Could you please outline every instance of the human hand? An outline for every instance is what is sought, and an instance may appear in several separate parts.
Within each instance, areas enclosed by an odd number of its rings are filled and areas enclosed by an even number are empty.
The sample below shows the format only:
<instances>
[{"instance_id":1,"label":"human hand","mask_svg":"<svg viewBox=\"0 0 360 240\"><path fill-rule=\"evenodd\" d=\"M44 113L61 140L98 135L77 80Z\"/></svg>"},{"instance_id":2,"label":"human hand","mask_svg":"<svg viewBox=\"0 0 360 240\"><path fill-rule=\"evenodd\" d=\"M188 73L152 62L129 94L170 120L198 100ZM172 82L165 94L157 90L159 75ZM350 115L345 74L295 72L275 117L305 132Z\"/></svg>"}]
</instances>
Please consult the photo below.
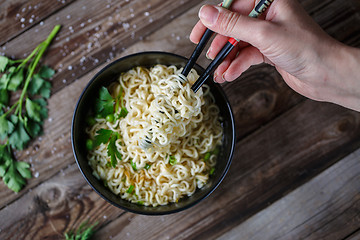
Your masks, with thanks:
<instances>
[{"instance_id":1,"label":"human hand","mask_svg":"<svg viewBox=\"0 0 360 240\"><path fill-rule=\"evenodd\" d=\"M252 65L264 62L273 65L291 88L303 95L316 100L333 102L353 109L360 110L360 81L353 81L358 78L355 70L360 62L360 50L345 46L328 35L311 19L296 0L275 0L265 13L262 19L254 19L247 16L255 4L253 0L238 0L233 3L230 11L220 7L207 5L203 6L199 12L200 21L195 25L189 39L196 44L200 39L206 27L218 33L207 52L207 56L212 59L216 56L230 36L242 40L217 69L214 74L214 80L220 83L227 81L233 81Z\"/></svg>"}]
</instances>

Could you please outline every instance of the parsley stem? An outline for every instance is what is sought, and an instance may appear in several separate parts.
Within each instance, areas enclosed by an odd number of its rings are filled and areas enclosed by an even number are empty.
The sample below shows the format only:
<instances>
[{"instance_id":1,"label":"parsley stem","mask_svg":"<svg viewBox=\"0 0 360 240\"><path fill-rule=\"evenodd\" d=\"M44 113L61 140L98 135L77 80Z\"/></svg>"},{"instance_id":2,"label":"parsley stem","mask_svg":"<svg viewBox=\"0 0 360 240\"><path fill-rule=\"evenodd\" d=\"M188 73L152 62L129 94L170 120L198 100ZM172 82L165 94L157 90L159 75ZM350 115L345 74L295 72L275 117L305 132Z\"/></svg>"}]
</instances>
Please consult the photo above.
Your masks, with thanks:
<instances>
[{"instance_id":1,"label":"parsley stem","mask_svg":"<svg viewBox=\"0 0 360 240\"><path fill-rule=\"evenodd\" d=\"M24 85L22 92L19 99L19 104L16 110L16 113L18 113L21 120L23 120L22 115L22 106L25 95L27 91L28 86L33 75L36 67L42 56L46 50L53 39L61 28L61 25L56 25L51 32L46 40L38 45L36 49L30 54L28 58L25 59L26 63L30 58L29 59L30 55L32 57L37 51L37 53L30 65Z\"/></svg>"}]
</instances>

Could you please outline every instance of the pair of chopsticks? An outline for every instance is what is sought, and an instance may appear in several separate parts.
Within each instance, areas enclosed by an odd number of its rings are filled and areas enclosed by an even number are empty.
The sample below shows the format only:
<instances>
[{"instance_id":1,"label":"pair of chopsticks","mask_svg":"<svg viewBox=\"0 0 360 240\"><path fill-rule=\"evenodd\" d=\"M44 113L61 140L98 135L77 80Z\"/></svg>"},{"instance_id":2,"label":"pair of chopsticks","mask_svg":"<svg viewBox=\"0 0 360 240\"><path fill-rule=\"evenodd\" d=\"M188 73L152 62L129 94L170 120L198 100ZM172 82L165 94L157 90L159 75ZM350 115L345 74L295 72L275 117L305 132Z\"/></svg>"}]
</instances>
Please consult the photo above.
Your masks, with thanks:
<instances>
[{"instance_id":1,"label":"pair of chopsticks","mask_svg":"<svg viewBox=\"0 0 360 240\"><path fill-rule=\"evenodd\" d=\"M191 89L196 93L204 83L231 51L239 42L240 40L234 38L230 38L215 58L209 65L204 72L192 86ZM184 68L180 76L181 78L186 77L196 62L199 56L203 50L205 46L211 37L214 32L209 29L207 29L203 35L201 39L195 49ZM256 18L260 16L270 5L274 0L261 0L253 9L250 13L248 17ZM233 0L224 0L221 7L229 8Z\"/></svg>"}]
</instances>

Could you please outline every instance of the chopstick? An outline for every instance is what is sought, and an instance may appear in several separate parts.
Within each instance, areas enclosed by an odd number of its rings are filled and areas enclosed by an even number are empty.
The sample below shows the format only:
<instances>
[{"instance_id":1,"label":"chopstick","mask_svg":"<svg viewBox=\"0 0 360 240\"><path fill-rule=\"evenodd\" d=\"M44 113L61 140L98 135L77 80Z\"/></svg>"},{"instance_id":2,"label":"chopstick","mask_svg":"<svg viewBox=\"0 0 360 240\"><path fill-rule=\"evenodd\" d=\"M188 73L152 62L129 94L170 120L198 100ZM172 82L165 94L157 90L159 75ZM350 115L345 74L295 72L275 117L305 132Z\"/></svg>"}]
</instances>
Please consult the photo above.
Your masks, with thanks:
<instances>
[{"instance_id":1,"label":"chopstick","mask_svg":"<svg viewBox=\"0 0 360 240\"><path fill-rule=\"evenodd\" d=\"M217 55L215 58L209 65L204 72L192 86L191 89L196 93L204 83L219 65L239 42L241 40L239 40L235 38L230 38L228 41ZM251 12L250 11L249 17L256 18L260 16L270 5L274 0L261 0L254 8Z\"/></svg>"},{"instance_id":2,"label":"chopstick","mask_svg":"<svg viewBox=\"0 0 360 240\"><path fill-rule=\"evenodd\" d=\"M204 48L214 32L212 30L208 29L206 29L206 30L202 37L197 45L188 61L182 71L180 77L182 80L187 81L187 79L186 78L189 73L193 67ZM222 4L220 5L224 8L228 9L230 6L233 0L223 0Z\"/></svg>"}]
</instances>

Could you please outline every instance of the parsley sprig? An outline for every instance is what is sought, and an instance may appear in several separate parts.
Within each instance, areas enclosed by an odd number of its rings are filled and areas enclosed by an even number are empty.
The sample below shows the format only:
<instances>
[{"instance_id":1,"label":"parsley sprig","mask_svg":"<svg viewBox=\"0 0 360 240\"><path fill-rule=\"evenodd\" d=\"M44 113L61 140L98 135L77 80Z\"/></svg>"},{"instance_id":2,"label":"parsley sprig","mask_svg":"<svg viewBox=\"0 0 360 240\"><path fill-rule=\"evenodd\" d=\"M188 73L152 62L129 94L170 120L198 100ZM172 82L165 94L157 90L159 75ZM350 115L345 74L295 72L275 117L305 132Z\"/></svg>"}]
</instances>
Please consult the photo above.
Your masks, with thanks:
<instances>
[{"instance_id":1,"label":"parsley sprig","mask_svg":"<svg viewBox=\"0 0 360 240\"><path fill-rule=\"evenodd\" d=\"M25 148L30 140L41 134L43 121L48 116L47 104L46 99L50 98L50 93L51 83L45 80L52 77L55 72L51 68L44 66L35 74L39 62L44 53L60 29L60 25L56 25L46 40L40 43L27 58L18 60L13 60L5 56L0 56L0 73L2 74L0 80L0 144L0 173L0 177L2 177L5 184L12 190L16 192L20 191L26 183L25 179L31 177L30 164L23 162L16 162L13 152L13 149L21 150ZM19 98L10 106L10 101L11 93L21 90Z\"/></svg>"},{"instance_id":2,"label":"parsley sprig","mask_svg":"<svg viewBox=\"0 0 360 240\"><path fill-rule=\"evenodd\" d=\"M115 144L116 140L120 139L120 137L118 133L108 129L101 129L97 131L97 135L95 135L94 146L95 147L99 146L101 144L106 144L108 143L107 149L107 153L110 158L110 162L111 166L115 168L118 162L117 159L120 160L118 161L122 160L122 155L118 150Z\"/></svg>"},{"instance_id":3,"label":"parsley sprig","mask_svg":"<svg viewBox=\"0 0 360 240\"><path fill-rule=\"evenodd\" d=\"M123 96L123 91L120 87L120 94L115 98L112 97L107 88L103 86L99 91L99 96L95 100L95 116L98 118L105 118L108 122L113 122L114 118L118 119L126 116L128 112L124 105ZM102 128L96 132L95 139L86 139L86 146L88 150L92 150L101 144L107 144L107 153L110 158L110 162L107 164L115 168L118 162L122 160L122 154L118 150L115 144L117 140L121 138L119 134L109 129L104 129ZM90 126L95 124L96 122L92 116L87 118L87 122ZM116 115L116 111L120 108L120 111L118 115Z\"/></svg>"},{"instance_id":4,"label":"parsley sprig","mask_svg":"<svg viewBox=\"0 0 360 240\"><path fill-rule=\"evenodd\" d=\"M77 230L72 230L64 234L66 240L88 240L92 237L95 232L94 227L99 223L97 222L92 225L90 225L89 226L88 221L86 221L82 223Z\"/></svg>"}]
</instances>

